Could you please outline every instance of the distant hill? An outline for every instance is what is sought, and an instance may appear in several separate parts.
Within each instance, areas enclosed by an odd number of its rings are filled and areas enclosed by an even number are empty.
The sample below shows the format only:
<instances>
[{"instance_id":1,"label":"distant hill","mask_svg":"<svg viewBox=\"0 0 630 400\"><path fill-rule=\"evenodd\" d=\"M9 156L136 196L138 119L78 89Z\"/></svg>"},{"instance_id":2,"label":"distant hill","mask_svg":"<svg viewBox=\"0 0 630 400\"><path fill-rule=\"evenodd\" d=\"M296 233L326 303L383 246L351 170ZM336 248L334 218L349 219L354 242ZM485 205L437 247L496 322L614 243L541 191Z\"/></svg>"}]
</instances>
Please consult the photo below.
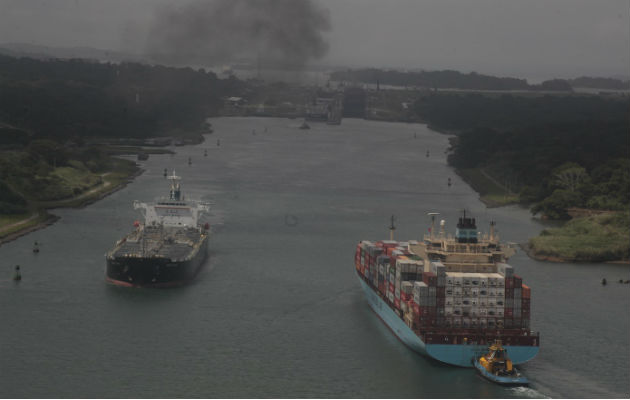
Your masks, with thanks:
<instances>
[{"instance_id":1,"label":"distant hill","mask_svg":"<svg viewBox=\"0 0 630 400\"><path fill-rule=\"evenodd\" d=\"M338 81L360 82L366 84L376 84L407 87L420 87L432 89L492 90L529 90L562 91L571 92L572 88L565 80L557 79L545 81L538 85L531 85L524 79L508 77L498 77L471 72L467 74L452 70L404 72L393 70L385 70L370 68L364 69L351 69L343 71L336 71L331 74L331 80Z\"/></svg>"},{"instance_id":2,"label":"distant hill","mask_svg":"<svg viewBox=\"0 0 630 400\"><path fill-rule=\"evenodd\" d=\"M116 51L99 49L88 47L50 47L46 46L22 43L0 43L0 54L16 57L27 57L39 59L49 59L53 58L60 59L74 59L95 60L103 62L145 62L144 58L134 54Z\"/></svg>"},{"instance_id":3,"label":"distant hill","mask_svg":"<svg viewBox=\"0 0 630 400\"><path fill-rule=\"evenodd\" d=\"M630 90L630 80L624 80L612 78L590 77L580 77L573 79L569 79L567 82L574 88L592 88L597 89L620 90Z\"/></svg>"}]
</instances>

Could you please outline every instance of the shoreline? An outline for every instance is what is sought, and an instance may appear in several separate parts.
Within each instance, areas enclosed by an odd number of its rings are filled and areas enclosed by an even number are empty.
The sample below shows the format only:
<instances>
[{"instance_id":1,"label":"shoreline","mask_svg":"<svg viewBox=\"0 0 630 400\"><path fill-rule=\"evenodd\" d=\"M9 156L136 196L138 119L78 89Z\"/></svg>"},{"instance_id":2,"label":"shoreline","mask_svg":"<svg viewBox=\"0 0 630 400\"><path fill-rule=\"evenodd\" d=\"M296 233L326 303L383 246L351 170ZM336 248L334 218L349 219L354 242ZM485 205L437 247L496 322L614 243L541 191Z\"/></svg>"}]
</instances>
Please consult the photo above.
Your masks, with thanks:
<instances>
[{"instance_id":1,"label":"shoreline","mask_svg":"<svg viewBox=\"0 0 630 400\"><path fill-rule=\"evenodd\" d=\"M0 237L0 245L10 242L35 231L48 227L62 218L47 211L62 208L68 208L81 209L102 199L125 187L143 173L144 169L138 167L136 171L117 184L107 188L106 190L96 192L91 195L86 196L84 194L68 199L57 202L62 204L46 207L42 207L38 211L45 220L29 225ZM64 201L68 203L66 206L61 203ZM71 202L79 200L77 204Z\"/></svg>"},{"instance_id":2,"label":"shoreline","mask_svg":"<svg viewBox=\"0 0 630 400\"><path fill-rule=\"evenodd\" d=\"M609 264L630 265L630 260L621 260L599 261L589 260L567 259L557 256L543 256L535 254L533 250L529 244L525 243L519 243L518 245L525 253L530 258L538 261L554 263L572 263L576 264L591 263L604 263Z\"/></svg>"}]
</instances>

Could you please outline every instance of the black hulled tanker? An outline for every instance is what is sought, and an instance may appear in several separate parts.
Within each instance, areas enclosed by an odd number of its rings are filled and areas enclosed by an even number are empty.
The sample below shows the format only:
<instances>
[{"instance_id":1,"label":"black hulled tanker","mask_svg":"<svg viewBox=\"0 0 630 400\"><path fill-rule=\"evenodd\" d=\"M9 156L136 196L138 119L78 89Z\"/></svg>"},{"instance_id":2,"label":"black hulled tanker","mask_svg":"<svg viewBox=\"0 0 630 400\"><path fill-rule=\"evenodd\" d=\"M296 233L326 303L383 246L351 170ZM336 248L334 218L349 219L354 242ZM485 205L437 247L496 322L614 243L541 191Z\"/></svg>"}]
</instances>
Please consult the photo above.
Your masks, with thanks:
<instances>
[{"instance_id":1,"label":"black hulled tanker","mask_svg":"<svg viewBox=\"0 0 630 400\"><path fill-rule=\"evenodd\" d=\"M144 215L144 223L135 222L135 230L117 242L113 249L106 256L107 263L106 276L107 281L117 285L135 287L167 287L185 284L196 276L207 256L207 245L209 232L207 223L204 227L198 225L199 216L210 209L206 203L188 200L182 195L179 182L181 178L174 174L167 177L171 182L170 194L154 203L134 202L134 208L142 210Z\"/></svg>"}]
</instances>

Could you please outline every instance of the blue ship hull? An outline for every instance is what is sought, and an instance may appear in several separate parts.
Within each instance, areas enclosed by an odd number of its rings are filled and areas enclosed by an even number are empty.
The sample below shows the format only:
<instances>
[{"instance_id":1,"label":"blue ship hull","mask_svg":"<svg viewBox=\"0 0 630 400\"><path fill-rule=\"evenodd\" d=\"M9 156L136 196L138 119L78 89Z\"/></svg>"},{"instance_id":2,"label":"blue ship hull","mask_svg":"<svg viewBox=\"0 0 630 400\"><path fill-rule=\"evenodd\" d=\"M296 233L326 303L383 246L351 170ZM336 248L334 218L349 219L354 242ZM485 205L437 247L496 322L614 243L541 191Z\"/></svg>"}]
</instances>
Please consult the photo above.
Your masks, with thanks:
<instances>
[{"instance_id":1,"label":"blue ship hull","mask_svg":"<svg viewBox=\"0 0 630 400\"><path fill-rule=\"evenodd\" d=\"M456 344L425 344L421 339L380 297L360 276L358 278L371 308L399 339L410 348L418 353L448 364L464 367L473 367L473 360L484 354L487 351L488 345ZM522 364L534 358L540 349L536 346L504 346L514 364Z\"/></svg>"}]
</instances>

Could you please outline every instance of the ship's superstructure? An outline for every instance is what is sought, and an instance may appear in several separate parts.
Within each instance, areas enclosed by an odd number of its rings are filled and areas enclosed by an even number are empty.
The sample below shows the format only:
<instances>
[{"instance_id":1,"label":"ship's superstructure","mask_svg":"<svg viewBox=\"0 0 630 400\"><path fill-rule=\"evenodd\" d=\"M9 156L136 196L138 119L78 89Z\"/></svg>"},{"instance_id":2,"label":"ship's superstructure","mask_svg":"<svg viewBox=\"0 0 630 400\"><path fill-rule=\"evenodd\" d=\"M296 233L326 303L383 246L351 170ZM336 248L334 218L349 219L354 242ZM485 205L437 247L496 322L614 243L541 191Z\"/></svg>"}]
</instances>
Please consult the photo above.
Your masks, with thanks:
<instances>
[{"instance_id":1,"label":"ship's superstructure","mask_svg":"<svg viewBox=\"0 0 630 400\"><path fill-rule=\"evenodd\" d=\"M167 177L171 184L168 198L164 197L153 203L134 202L134 208L141 210L144 217L144 223L134 222L135 230L117 242L113 249L106 255L107 263L106 277L109 282L125 286L148 287L164 287L184 284L195 277L207 256L207 244L209 232L209 225L199 226L199 216L210 209L207 203L186 199L181 190L180 183L181 178L174 173Z\"/></svg>"},{"instance_id":2,"label":"ship's superstructure","mask_svg":"<svg viewBox=\"0 0 630 400\"><path fill-rule=\"evenodd\" d=\"M530 330L530 311L531 291L506 261L516 250L501 244L492 223L489 236L478 234L475 219L464 216L459 219L454 237L445 233L445 221L440 221L440 232L435 232L435 213L431 213L432 226L429 234L424 236L422 241L399 242L392 240L375 242L363 241L358 244L355 256L356 271L371 307L402 341L416 351L450 364L471 367L473 358L478 357L495 340L501 340L516 365L525 362L537 355L539 347L539 334Z\"/></svg>"}]
</instances>

